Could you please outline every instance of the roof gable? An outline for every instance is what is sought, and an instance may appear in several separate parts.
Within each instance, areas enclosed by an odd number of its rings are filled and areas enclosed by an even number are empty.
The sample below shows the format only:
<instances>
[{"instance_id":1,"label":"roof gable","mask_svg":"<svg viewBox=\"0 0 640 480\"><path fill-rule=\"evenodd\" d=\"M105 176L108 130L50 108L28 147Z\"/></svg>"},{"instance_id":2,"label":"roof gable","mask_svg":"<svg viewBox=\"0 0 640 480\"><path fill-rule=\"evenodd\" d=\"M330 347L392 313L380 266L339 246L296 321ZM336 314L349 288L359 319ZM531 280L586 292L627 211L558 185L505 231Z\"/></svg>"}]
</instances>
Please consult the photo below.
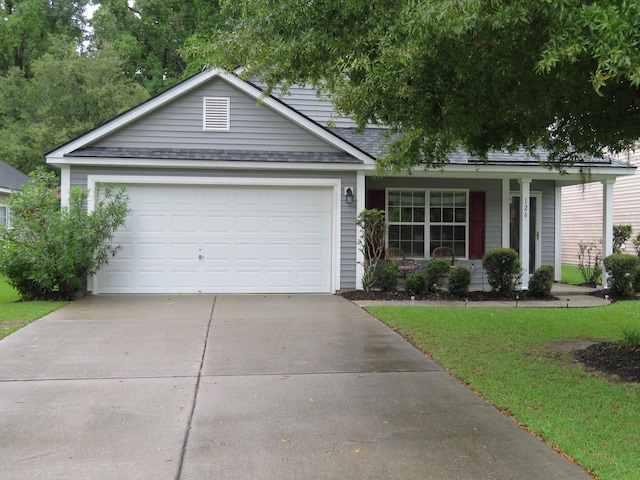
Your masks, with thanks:
<instances>
[{"instance_id":1,"label":"roof gable","mask_svg":"<svg viewBox=\"0 0 640 480\"><path fill-rule=\"evenodd\" d=\"M360 162L373 163L373 158L365 152L284 103L272 97L262 98L261 90L231 74L218 70L211 70L193 76L170 89L48 153L47 158L49 163L88 149L109 149L126 147L130 150L163 149L169 151L190 149L203 150L305 152L350 155ZM203 98L214 96L231 98L231 121L229 130L213 132L203 129Z\"/></svg>"}]
</instances>

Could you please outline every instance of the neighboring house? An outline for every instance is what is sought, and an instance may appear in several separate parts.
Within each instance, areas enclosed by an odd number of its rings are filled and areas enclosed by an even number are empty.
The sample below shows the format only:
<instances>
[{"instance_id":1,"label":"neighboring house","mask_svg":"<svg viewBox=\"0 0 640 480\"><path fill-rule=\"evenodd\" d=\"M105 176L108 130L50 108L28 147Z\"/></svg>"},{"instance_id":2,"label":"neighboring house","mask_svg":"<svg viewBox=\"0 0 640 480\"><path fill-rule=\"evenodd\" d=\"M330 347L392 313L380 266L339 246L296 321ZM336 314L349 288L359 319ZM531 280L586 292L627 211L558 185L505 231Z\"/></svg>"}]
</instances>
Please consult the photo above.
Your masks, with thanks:
<instances>
[{"instance_id":1,"label":"neighboring house","mask_svg":"<svg viewBox=\"0 0 640 480\"><path fill-rule=\"evenodd\" d=\"M3 162L0 162L0 225L7 227L10 226L10 213L9 208L5 203L12 192L21 188L23 184L30 180L28 176L8 165Z\"/></svg>"},{"instance_id":2,"label":"neighboring house","mask_svg":"<svg viewBox=\"0 0 640 480\"><path fill-rule=\"evenodd\" d=\"M578 257L579 243L598 241L603 238L603 190L600 183L595 183L587 176L584 184L564 188L562 194L562 264L578 265ZM613 225L633 225L633 234L624 247L627 253L636 254L635 248L632 242L640 232L640 170L633 176L628 176L617 179L613 187ZM640 166L640 151L629 151L617 157L619 161L635 167Z\"/></svg>"},{"instance_id":3,"label":"neighboring house","mask_svg":"<svg viewBox=\"0 0 640 480\"><path fill-rule=\"evenodd\" d=\"M350 120L336 117L329 102L319 100L311 89L298 88L282 98L263 98L259 86L222 71L202 72L47 154L47 162L61 169L62 201L67 202L71 186L87 187L93 191L101 184L126 184L132 213L113 241L124 247L88 284L92 293L327 293L361 287L362 269L356 224L357 213L367 207L386 209L388 221L388 245L402 247L408 256L425 264L436 245L447 245L455 249L458 263L480 267L483 253L491 247L515 245L528 273L543 263L560 266L560 188L580 182L580 166L570 168L564 176L523 155L492 154L487 164L463 154L452 156L450 165L441 170L421 170L380 178L372 175L385 130L371 128L357 135ZM613 160L590 162L593 179L607 181L635 170ZM523 275L523 289L528 287L528 275Z\"/></svg>"}]
</instances>

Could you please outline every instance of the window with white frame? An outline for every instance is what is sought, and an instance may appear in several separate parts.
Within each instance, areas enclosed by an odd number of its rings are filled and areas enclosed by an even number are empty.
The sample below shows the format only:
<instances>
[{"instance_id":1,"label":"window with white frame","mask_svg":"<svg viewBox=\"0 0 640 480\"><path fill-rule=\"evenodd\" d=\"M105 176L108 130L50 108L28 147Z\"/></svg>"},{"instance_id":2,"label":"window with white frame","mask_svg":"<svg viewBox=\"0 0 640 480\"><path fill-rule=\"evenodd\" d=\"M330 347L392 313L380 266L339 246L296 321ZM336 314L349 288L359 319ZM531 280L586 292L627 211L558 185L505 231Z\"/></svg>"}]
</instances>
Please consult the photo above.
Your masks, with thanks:
<instances>
[{"instance_id":1,"label":"window with white frame","mask_svg":"<svg viewBox=\"0 0 640 480\"><path fill-rule=\"evenodd\" d=\"M9 227L10 227L10 218L9 207L8 207L4 205L0 205L0 226Z\"/></svg>"},{"instance_id":2,"label":"window with white frame","mask_svg":"<svg viewBox=\"0 0 640 480\"><path fill-rule=\"evenodd\" d=\"M449 247L454 250L456 257L466 257L468 236L468 190L438 190L422 189L418 190L390 189L387 192L387 202L388 246L401 248L409 257L418 258L429 258L436 247L443 246Z\"/></svg>"}]
</instances>

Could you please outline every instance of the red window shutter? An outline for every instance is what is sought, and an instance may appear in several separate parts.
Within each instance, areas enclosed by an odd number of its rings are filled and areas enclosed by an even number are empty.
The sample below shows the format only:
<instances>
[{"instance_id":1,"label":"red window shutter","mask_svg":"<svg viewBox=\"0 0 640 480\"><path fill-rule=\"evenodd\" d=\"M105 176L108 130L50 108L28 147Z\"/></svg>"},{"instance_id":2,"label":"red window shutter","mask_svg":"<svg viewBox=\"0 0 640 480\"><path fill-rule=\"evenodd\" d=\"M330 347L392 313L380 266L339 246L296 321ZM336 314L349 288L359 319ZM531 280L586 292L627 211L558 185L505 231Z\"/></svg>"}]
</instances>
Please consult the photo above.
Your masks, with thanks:
<instances>
[{"instance_id":1,"label":"red window shutter","mask_svg":"<svg viewBox=\"0 0 640 480\"><path fill-rule=\"evenodd\" d=\"M470 196L469 203L470 207L469 216L469 259L482 259L485 252L486 213L486 192L470 192Z\"/></svg>"},{"instance_id":2,"label":"red window shutter","mask_svg":"<svg viewBox=\"0 0 640 480\"><path fill-rule=\"evenodd\" d=\"M385 190L369 190L367 193L367 203L366 208L371 209L386 210L385 199Z\"/></svg>"}]
</instances>

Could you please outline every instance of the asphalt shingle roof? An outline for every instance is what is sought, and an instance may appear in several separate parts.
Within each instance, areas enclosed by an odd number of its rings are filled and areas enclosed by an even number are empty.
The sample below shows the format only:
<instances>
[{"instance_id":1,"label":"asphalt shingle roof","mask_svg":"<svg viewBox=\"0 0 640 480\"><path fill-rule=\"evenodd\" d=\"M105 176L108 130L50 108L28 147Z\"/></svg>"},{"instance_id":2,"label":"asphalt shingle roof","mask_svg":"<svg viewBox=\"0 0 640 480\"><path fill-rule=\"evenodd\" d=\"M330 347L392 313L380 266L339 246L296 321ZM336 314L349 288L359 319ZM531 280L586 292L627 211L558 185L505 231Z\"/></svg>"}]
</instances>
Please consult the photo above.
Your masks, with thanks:
<instances>
[{"instance_id":1,"label":"asphalt shingle roof","mask_svg":"<svg viewBox=\"0 0 640 480\"><path fill-rule=\"evenodd\" d=\"M0 162L0 188L9 189L20 189L23 184L30 180L31 178L21 172L3 162Z\"/></svg>"},{"instance_id":2,"label":"asphalt shingle roof","mask_svg":"<svg viewBox=\"0 0 640 480\"><path fill-rule=\"evenodd\" d=\"M363 162L346 153L336 152L300 152L278 151L230 150L198 149L160 149L138 148L108 147L87 147L73 152L71 155L75 157L127 158L143 158L181 160L245 161L252 162L276 162L299 163L325 163L358 164Z\"/></svg>"}]
</instances>

